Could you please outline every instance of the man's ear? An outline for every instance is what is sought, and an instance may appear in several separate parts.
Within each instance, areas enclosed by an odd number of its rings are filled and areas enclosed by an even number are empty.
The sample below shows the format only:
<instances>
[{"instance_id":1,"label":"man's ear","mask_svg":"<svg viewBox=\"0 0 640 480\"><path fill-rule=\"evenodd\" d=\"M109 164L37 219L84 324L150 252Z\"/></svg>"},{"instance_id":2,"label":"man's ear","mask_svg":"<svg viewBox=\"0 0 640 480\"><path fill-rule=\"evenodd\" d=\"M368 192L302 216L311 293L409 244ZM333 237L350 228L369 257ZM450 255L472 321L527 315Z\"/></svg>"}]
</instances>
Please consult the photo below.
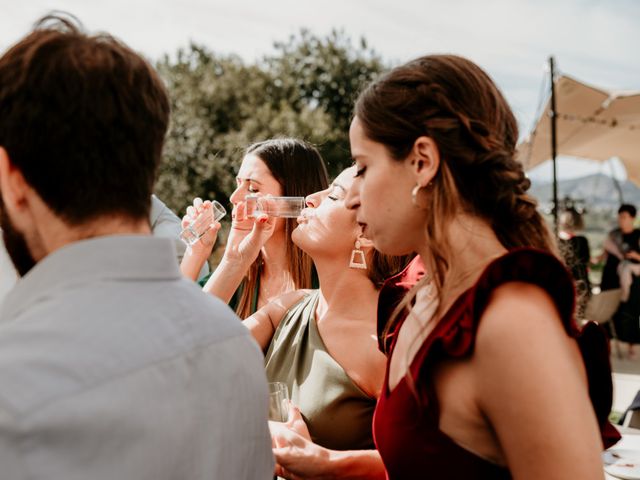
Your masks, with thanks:
<instances>
[{"instance_id":1,"label":"man's ear","mask_svg":"<svg viewBox=\"0 0 640 480\"><path fill-rule=\"evenodd\" d=\"M26 198L28 189L28 185L21 171L13 165L7 152L4 148L0 147L0 193L6 208L13 210L20 210L26 206Z\"/></svg>"},{"instance_id":2,"label":"man's ear","mask_svg":"<svg viewBox=\"0 0 640 480\"><path fill-rule=\"evenodd\" d=\"M409 165L416 179L416 183L421 187L426 187L436 175L440 165L440 159L439 150L435 142L432 138L425 136L421 136L416 139L408 158Z\"/></svg>"}]
</instances>

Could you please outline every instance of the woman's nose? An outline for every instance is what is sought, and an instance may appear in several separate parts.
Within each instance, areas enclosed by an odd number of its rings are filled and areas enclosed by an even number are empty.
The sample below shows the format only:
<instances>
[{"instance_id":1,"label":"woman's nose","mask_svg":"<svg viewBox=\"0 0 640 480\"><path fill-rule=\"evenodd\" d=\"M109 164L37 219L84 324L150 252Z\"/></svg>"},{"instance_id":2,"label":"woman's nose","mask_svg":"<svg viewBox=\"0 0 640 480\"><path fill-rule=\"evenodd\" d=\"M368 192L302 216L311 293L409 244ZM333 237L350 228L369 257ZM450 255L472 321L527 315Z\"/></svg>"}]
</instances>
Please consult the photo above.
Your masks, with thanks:
<instances>
[{"instance_id":1,"label":"woman's nose","mask_svg":"<svg viewBox=\"0 0 640 480\"><path fill-rule=\"evenodd\" d=\"M359 196L359 192L353 187L349 188L345 196L345 205L348 209L352 210L357 209L360 205Z\"/></svg>"},{"instance_id":2,"label":"woman's nose","mask_svg":"<svg viewBox=\"0 0 640 480\"><path fill-rule=\"evenodd\" d=\"M305 199L305 203L307 207L312 208L317 208L317 196L314 194L310 194L312 195L308 195Z\"/></svg>"},{"instance_id":3,"label":"woman's nose","mask_svg":"<svg viewBox=\"0 0 640 480\"><path fill-rule=\"evenodd\" d=\"M246 196L246 192L242 185L239 185L233 192L229 198L232 204L236 204L241 201L243 201Z\"/></svg>"}]
</instances>

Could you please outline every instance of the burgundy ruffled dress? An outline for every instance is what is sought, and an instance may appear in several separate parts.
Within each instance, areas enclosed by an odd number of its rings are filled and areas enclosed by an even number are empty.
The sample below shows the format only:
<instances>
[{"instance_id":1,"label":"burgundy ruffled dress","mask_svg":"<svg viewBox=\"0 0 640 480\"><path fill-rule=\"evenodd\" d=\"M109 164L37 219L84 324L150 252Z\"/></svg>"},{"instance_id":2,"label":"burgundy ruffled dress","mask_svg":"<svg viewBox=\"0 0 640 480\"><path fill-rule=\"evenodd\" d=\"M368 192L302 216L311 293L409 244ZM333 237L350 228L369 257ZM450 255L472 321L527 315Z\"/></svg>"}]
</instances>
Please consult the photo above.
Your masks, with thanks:
<instances>
[{"instance_id":1,"label":"burgundy ruffled dress","mask_svg":"<svg viewBox=\"0 0 640 480\"><path fill-rule=\"evenodd\" d=\"M439 429L439 408L430 370L433 366L446 359L472 356L479 321L493 290L505 283L513 281L526 282L543 288L555 302L567 334L577 339L586 368L590 395L606 449L621 437L608 420L612 399L612 386L608 345L605 334L597 324L591 322L579 330L573 319L575 293L572 280L564 266L553 256L545 252L528 248L514 250L495 260L487 267L475 285L461 295L426 339L410 365L419 400L403 378L390 394L387 377L374 416L374 438L390 480L417 478L455 479L511 479L509 471L461 447ZM404 292L423 274L424 268L418 258L406 270L389 281L380 293L379 318L384 321L398 302L399 293ZM401 322L381 342L384 351L392 350Z\"/></svg>"}]
</instances>

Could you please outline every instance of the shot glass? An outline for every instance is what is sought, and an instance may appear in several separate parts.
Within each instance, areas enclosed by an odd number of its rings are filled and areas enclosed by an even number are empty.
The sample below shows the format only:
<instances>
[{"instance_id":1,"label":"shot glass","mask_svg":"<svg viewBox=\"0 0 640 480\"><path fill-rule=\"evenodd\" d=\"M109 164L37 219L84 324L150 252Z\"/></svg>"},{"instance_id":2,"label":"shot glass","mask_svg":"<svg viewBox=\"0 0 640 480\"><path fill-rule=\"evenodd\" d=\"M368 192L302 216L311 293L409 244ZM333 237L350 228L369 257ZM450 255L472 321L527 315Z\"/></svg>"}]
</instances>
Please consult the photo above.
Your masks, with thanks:
<instances>
[{"instance_id":1,"label":"shot glass","mask_svg":"<svg viewBox=\"0 0 640 480\"><path fill-rule=\"evenodd\" d=\"M253 195L249 195L245 197L247 216L256 218L262 214L266 214L273 217L292 218L297 218L305 207L305 201L304 197L270 196L264 197Z\"/></svg>"},{"instance_id":2,"label":"shot glass","mask_svg":"<svg viewBox=\"0 0 640 480\"><path fill-rule=\"evenodd\" d=\"M269 420L279 422L285 422L288 420L289 400L289 394L287 385L282 382L268 382L269 394Z\"/></svg>"},{"instance_id":3,"label":"shot glass","mask_svg":"<svg viewBox=\"0 0 640 480\"><path fill-rule=\"evenodd\" d=\"M189 246L191 246L197 242L208 230L211 224L216 222L223 218L227 213L222 204L214 200L211 202L211 206L197 216L180 234L180 239Z\"/></svg>"}]
</instances>

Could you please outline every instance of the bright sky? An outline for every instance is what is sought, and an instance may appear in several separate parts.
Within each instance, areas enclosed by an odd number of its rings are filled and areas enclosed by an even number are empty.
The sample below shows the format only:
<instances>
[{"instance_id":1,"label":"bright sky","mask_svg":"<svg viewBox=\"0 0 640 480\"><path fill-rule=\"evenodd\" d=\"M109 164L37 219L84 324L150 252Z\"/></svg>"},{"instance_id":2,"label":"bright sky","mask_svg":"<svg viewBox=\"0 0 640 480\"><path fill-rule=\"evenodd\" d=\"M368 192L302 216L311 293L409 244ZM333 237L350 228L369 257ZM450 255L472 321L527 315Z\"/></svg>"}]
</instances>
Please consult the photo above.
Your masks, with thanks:
<instances>
[{"instance_id":1,"label":"bright sky","mask_svg":"<svg viewBox=\"0 0 640 480\"><path fill-rule=\"evenodd\" d=\"M640 64L637 49L640 44L640 0L327 0L311 2L307 0L105 0L0 0L0 52L4 50L27 32L38 17L52 10L65 10L79 17L88 29L108 31L154 60L166 53L172 53L192 40L221 53L235 53L250 61L272 51L273 41L284 40L303 27L323 36L333 28L342 28L355 40L361 36L388 61L402 62L426 53L454 53L469 57L490 73L502 89L517 115L523 133L531 128L537 109L548 56L553 54L560 71L597 86L614 89L640 89ZM602 170L599 164L590 170L588 164L560 168L562 177Z\"/></svg>"}]
</instances>

